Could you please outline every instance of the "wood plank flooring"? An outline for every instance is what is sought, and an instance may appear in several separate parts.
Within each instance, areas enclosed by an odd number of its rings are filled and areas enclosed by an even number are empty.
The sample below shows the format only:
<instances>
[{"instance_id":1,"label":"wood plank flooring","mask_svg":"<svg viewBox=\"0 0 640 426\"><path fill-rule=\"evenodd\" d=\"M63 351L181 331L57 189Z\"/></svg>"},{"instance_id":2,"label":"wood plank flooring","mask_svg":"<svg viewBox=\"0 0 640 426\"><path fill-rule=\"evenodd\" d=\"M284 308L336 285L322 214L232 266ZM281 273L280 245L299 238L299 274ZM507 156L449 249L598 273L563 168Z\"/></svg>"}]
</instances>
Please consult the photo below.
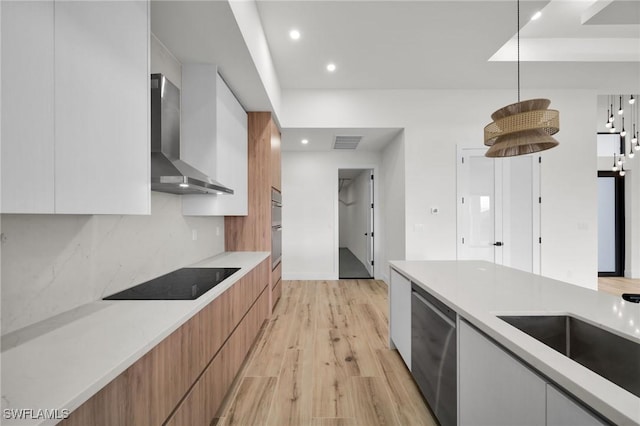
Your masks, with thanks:
<instances>
[{"instance_id":1,"label":"wood plank flooring","mask_svg":"<svg viewBox=\"0 0 640 426\"><path fill-rule=\"evenodd\" d=\"M621 295L624 293L635 293L640 294L640 279L632 279L620 277L598 277L598 287L599 291L604 291L616 295Z\"/></svg>"},{"instance_id":2,"label":"wood plank flooring","mask_svg":"<svg viewBox=\"0 0 640 426\"><path fill-rule=\"evenodd\" d=\"M397 352L388 349L388 315L387 288L385 282L372 280L341 280L337 281L283 281L282 297L247 360L218 414L216 425L271 425L275 426L296 425L324 426L421 425L433 425L437 424L421 396L413 380Z\"/></svg>"}]
</instances>

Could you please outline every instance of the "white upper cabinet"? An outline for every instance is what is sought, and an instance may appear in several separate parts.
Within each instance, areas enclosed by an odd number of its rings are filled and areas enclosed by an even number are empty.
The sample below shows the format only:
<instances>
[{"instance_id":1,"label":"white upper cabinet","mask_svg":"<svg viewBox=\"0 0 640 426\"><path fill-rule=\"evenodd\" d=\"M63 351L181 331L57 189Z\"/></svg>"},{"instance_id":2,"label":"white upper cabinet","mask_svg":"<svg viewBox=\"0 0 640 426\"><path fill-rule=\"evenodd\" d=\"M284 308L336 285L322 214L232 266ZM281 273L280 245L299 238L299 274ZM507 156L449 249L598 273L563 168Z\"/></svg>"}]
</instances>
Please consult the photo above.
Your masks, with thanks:
<instances>
[{"instance_id":1,"label":"white upper cabinet","mask_svg":"<svg viewBox=\"0 0 640 426\"><path fill-rule=\"evenodd\" d=\"M54 60L54 5L53 1L33 2L0 2L2 38L1 52L2 106L1 135L2 213L54 213Z\"/></svg>"},{"instance_id":2,"label":"white upper cabinet","mask_svg":"<svg viewBox=\"0 0 640 426\"><path fill-rule=\"evenodd\" d=\"M233 215L240 216L248 214L248 147L247 114L224 81L217 73L217 66L208 64L183 64L182 70L181 109L181 155L184 160L219 182L235 191L233 195L183 195L183 215L216 216Z\"/></svg>"},{"instance_id":3,"label":"white upper cabinet","mask_svg":"<svg viewBox=\"0 0 640 426\"><path fill-rule=\"evenodd\" d=\"M149 6L147 1L56 2L17 2L2 4L2 95L3 111L2 134L2 174L3 212L25 213L98 214L150 214L149 71Z\"/></svg>"}]
</instances>

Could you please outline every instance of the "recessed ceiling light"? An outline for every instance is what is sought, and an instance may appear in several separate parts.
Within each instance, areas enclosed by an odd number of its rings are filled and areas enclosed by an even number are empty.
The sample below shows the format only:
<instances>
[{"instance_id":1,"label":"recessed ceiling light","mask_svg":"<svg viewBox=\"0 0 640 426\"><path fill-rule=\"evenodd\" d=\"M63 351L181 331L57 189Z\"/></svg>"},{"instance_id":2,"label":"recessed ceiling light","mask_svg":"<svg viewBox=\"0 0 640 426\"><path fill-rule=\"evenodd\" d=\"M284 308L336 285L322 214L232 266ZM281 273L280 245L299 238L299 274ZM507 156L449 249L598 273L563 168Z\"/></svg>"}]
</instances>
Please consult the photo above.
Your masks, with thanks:
<instances>
[{"instance_id":1,"label":"recessed ceiling light","mask_svg":"<svg viewBox=\"0 0 640 426\"><path fill-rule=\"evenodd\" d=\"M306 143L307 145L309 141L307 139L303 139L302 138L301 143L306 145Z\"/></svg>"},{"instance_id":2,"label":"recessed ceiling light","mask_svg":"<svg viewBox=\"0 0 640 426\"><path fill-rule=\"evenodd\" d=\"M336 69L336 65L333 63L329 63L326 67L326 69L330 72L334 72Z\"/></svg>"},{"instance_id":3,"label":"recessed ceiling light","mask_svg":"<svg viewBox=\"0 0 640 426\"><path fill-rule=\"evenodd\" d=\"M301 34L297 29L291 29L289 33L290 38L294 40L298 40L300 38Z\"/></svg>"},{"instance_id":4,"label":"recessed ceiling light","mask_svg":"<svg viewBox=\"0 0 640 426\"><path fill-rule=\"evenodd\" d=\"M531 18L532 22L534 20L536 20L540 18L542 14L541 11L537 11Z\"/></svg>"},{"instance_id":5,"label":"recessed ceiling light","mask_svg":"<svg viewBox=\"0 0 640 426\"><path fill-rule=\"evenodd\" d=\"M188 188L189 186L189 184L185 183L180 183L179 186L183 188Z\"/></svg>"}]
</instances>

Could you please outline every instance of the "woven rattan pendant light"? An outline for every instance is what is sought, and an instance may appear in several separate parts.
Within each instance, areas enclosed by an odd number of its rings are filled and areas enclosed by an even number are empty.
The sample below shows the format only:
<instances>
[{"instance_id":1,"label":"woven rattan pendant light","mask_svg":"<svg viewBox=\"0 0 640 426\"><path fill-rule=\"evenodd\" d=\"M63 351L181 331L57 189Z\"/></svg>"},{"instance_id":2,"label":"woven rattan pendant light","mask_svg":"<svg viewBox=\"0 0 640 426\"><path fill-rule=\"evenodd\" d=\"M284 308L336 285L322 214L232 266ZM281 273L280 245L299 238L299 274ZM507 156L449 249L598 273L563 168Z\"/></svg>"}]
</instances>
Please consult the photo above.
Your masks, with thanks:
<instances>
[{"instance_id":1,"label":"woven rattan pendant light","mask_svg":"<svg viewBox=\"0 0 640 426\"><path fill-rule=\"evenodd\" d=\"M547 109L550 104L549 99L531 99L520 102L520 1L517 0L517 72L518 102L504 107L494 112L491 116L493 122L484 127L484 144L490 147L484 155L488 157L508 157L528 154L552 148L560 144L551 136L559 131L559 111Z\"/></svg>"}]
</instances>

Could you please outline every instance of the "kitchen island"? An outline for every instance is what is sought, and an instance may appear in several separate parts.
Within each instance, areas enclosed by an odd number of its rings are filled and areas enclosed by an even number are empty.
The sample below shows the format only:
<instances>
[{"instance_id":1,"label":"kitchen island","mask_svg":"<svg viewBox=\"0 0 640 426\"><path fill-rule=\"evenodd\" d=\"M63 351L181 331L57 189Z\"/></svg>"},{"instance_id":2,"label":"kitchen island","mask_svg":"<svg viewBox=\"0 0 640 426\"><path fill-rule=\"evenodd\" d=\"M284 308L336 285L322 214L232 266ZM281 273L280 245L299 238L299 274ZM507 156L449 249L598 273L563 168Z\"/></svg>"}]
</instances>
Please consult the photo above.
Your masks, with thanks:
<instances>
[{"instance_id":1,"label":"kitchen island","mask_svg":"<svg viewBox=\"0 0 640 426\"><path fill-rule=\"evenodd\" d=\"M492 411L488 416L513 410L518 401L510 401L510 407L474 407L467 397L469 389L484 389L474 397L485 396L491 401L491 394L502 391L514 395L527 386L525 375L533 381L532 389L539 387L542 394L535 396L535 389L528 394L524 405L533 406L537 397L541 400L540 410L533 416L542 416L542 421L536 424L555 424L548 418L556 401L570 401L595 424L640 425L640 398L502 320L498 316L570 315L640 345L640 305L624 301L620 298L555 280L482 261L391 261L390 306L390 345L398 349L409 369L414 372L421 359L413 359L411 353L411 286L416 286L457 313L458 345L457 373L458 393L457 404L458 424L470 424L468 413L473 413L478 424L478 410ZM476 385L467 377L470 370L475 378L486 375L491 383ZM486 356L476 342L495 348L496 355ZM526 413L514 411L522 425L528 421ZM628 359L630 372L634 372L639 360ZM524 373L510 371L511 364L521 366ZM501 379L500 370L503 366L507 369ZM498 358L503 356L505 361L494 364ZM471 345L469 336L475 339ZM515 381L509 384L509 376Z\"/></svg>"},{"instance_id":2,"label":"kitchen island","mask_svg":"<svg viewBox=\"0 0 640 426\"><path fill-rule=\"evenodd\" d=\"M149 300L97 301L9 334L2 337L2 424L30 425L41 424L54 424L70 416L79 408L88 407L83 413L96 407L108 411L107 415L92 413L92 417L75 420L72 424L122 424L117 415L121 415L130 424L158 424L164 422L170 412L175 424L180 424L181 406L174 408L178 401L189 402L189 397L199 386L192 380L205 374L198 370L210 365L217 367L215 355L223 344L237 334L243 346L241 351L234 349L238 359L253 341L251 337L267 315L267 294L264 290L268 284L268 252L229 252L195 263L190 267L237 267L238 271L195 300ZM86 405L90 400L105 390L114 406ZM248 331L243 329L245 318L252 316ZM152 401L147 401L154 391L164 393ZM244 358L233 360L233 367L237 369ZM141 383L153 379L153 388ZM242 328L243 334L235 333L227 339L227 335ZM158 385L166 385L167 393ZM229 373L226 382L234 379ZM182 398L187 388L190 394ZM256 274L260 267L265 273ZM244 314L251 304L251 312ZM119 412L130 408L133 412ZM232 368L222 365L228 372ZM122 383L131 385L118 387Z\"/></svg>"}]
</instances>

